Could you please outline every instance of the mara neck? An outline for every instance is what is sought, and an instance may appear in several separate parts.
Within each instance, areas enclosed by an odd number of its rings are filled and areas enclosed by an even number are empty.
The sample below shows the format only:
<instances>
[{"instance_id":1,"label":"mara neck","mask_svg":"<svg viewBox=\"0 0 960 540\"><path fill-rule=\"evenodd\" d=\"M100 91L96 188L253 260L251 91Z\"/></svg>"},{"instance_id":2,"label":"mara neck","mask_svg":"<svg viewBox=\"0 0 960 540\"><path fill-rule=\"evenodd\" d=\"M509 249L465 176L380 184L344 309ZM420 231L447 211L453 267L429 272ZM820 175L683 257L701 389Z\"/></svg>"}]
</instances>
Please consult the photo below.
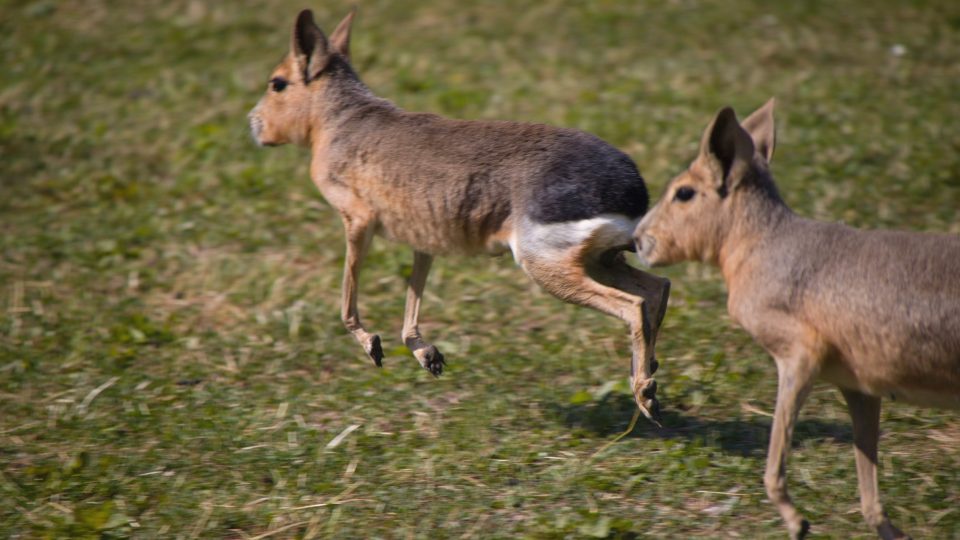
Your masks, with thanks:
<instances>
[{"instance_id":1,"label":"mara neck","mask_svg":"<svg viewBox=\"0 0 960 540\"><path fill-rule=\"evenodd\" d=\"M797 217L780 197L773 183L769 181L761 184L742 187L732 194L731 209L734 218L723 235L716 263L720 268L728 285L733 277L756 250L757 246L767 239L782 234L783 228Z\"/></svg>"},{"instance_id":2,"label":"mara neck","mask_svg":"<svg viewBox=\"0 0 960 540\"><path fill-rule=\"evenodd\" d=\"M315 94L309 127L308 145L313 148L326 145L344 125L365 118L382 115L399 109L387 100L377 97L362 81L346 61L340 61L332 65L329 73L325 74L324 87Z\"/></svg>"},{"instance_id":3,"label":"mara neck","mask_svg":"<svg viewBox=\"0 0 960 540\"><path fill-rule=\"evenodd\" d=\"M321 103L321 115L333 124L338 120L351 116L360 111L368 110L372 108L395 110L395 106L387 100L376 96L351 68L348 64L344 63L336 67L329 75L330 79L322 94Z\"/></svg>"}]
</instances>

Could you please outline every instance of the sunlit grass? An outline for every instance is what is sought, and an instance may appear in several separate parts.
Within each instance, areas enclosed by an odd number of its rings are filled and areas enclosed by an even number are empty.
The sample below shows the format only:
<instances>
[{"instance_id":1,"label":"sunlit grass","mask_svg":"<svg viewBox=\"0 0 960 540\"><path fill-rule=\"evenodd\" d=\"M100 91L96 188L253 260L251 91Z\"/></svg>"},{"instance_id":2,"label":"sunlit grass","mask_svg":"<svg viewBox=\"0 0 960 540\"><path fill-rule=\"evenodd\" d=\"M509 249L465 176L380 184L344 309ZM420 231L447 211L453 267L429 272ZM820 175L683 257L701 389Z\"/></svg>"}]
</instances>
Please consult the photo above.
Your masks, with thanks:
<instances>
[{"instance_id":1,"label":"sunlit grass","mask_svg":"<svg viewBox=\"0 0 960 540\"><path fill-rule=\"evenodd\" d=\"M760 482L775 387L773 362L727 319L719 273L695 264L668 269L674 291L659 347L664 430L641 422L630 436L594 455L628 425L635 406L627 388L628 342L619 322L557 301L536 289L509 259L439 259L428 283L421 328L448 356L448 371L436 381L400 346L404 281L413 257L407 248L377 243L361 278L360 306L366 323L383 336L388 358L378 371L341 327L338 306L343 243L339 220L309 183L306 153L295 148L259 149L251 144L244 120L289 41L288 30L302 2L12 2L0 5L0 362L0 535L12 537L247 537L382 538L783 537L783 528ZM720 2L436 3L374 1L361 5L352 43L356 67L371 88L405 108L462 117L535 121L586 129L621 147L637 161L654 194L691 159L703 126L718 108L731 103L742 115L776 95L779 143L773 168L786 199L800 214L864 226L960 232L960 7L954 2ZM918 539L960 536L960 423L955 414L897 405L884 409L880 482L889 515ZM804 409L790 466L791 492L819 535L840 538L872 536L859 513L849 422L837 391L822 385ZM332 29L348 5L312 5L325 28Z\"/></svg>"}]
</instances>

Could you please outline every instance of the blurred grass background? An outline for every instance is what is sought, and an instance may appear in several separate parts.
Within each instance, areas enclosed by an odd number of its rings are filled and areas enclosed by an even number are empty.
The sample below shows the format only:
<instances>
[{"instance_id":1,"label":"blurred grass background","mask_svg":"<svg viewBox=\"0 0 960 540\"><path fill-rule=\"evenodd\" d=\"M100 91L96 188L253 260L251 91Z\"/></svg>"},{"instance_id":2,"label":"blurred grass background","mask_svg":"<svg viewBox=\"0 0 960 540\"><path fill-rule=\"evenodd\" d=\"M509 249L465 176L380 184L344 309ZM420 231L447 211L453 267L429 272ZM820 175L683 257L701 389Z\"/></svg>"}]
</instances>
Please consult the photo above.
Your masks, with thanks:
<instances>
[{"instance_id":1,"label":"blurred grass background","mask_svg":"<svg viewBox=\"0 0 960 540\"><path fill-rule=\"evenodd\" d=\"M536 289L509 259L439 259L429 281L420 328L448 355L449 369L436 381L401 347L400 331L409 249L377 242L361 278L360 306L367 325L385 339L386 365L377 371L341 326L338 311L343 244L340 222L308 181L308 154L297 148L259 149L251 143L244 120L287 47L294 15L305 3L287 1L0 1L0 536L14 538L509 538L784 537L780 518L766 500L761 478L776 383L773 363L727 318L719 272L693 263L664 271L675 284L659 347L663 430L642 421L629 437L593 455L628 425L635 406L625 383L629 356L625 330L612 319L561 303ZM374 0L360 3L353 40L356 69L375 92L406 108L456 116L542 122L590 130L631 154L655 193L693 157L702 128L720 106L732 104L742 116L776 95L779 145L773 168L787 201L803 215L857 225L960 233L960 6L955 1L761 1L423 2ZM954 414L888 403L883 414L880 483L888 514L917 538L960 538L960 419ZM859 511L848 417L838 391L819 385L801 416L790 466L791 491L818 537L870 538ZM328 32L348 10L348 3L310 5Z\"/></svg>"}]
</instances>

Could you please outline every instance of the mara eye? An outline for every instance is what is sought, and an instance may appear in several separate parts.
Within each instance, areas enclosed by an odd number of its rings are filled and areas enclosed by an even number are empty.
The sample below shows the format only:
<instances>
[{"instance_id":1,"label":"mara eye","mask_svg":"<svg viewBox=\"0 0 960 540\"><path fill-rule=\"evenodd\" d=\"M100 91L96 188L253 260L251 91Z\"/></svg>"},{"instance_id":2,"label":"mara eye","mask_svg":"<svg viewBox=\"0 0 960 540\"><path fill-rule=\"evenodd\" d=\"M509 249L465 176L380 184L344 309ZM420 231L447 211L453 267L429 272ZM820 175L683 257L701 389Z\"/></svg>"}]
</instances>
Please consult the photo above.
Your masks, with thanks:
<instances>
[{"instance_id":1,"label":"mara eye","mask_svg":"<svg viewBox=\"0 0 960 540\"><path fill-rule=\"evenodd\" d=\"M686 202L690 200L695 196L696 192L694 189L686 186L684 186L677 189L675 193L674 199L681 202Z\"/></svg>"},{"instance_id":2,"label":"mara eye","mask_svg":"<svg viewBox=\"0 0 960 540\"><path fill-rule=\"evenodd\" d=\"M275 77L269 81L270 88L275 92L281 92L288 86L288 81L280 77Z\"/></svg>"}]
</instances>

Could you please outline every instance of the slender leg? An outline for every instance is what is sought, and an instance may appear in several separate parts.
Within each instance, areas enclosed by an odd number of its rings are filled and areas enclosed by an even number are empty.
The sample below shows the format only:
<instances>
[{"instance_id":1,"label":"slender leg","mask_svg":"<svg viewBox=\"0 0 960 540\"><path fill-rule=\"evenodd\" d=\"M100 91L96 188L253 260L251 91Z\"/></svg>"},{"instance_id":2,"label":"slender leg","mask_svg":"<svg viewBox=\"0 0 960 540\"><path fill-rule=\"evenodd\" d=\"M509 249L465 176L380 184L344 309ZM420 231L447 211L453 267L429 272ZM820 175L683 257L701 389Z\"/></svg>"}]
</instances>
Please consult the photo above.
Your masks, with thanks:
<instances>
[{"instance_id":1,"label":"slender leg","mask_svg":"<svg viewBox=\"0 0 960 540\"><path fill-rule=\"evenodd\" d=\"M421 298L434 256L414 250L414 260L412 272L408 284L402 334L402 339L423 367L429 371L435 376L439 376L442 372L445 361L443 356L435 346L424 341L418 329L418 320Z\"/></svg>"},{"instance_id":2,"label":"slender leg","mask_svg":"<svg viewBox=\"0 0 960 540\"><path fill-rule=\"evenodd\" d=\"M626 263L623 252L614 250L608 252L595 263L588 266L588 273L598 281L630 294L644 299L647 313L640 313L640 326L631 325L631 335L633 346L633 354L631 366L631 376L635 397L639 404L645 395L653 397L656 391L656 382L650 378L658 369L659 364L655 356L655 344L667 307L670 288L670 281L635 268Z\"/></svg>"},{"instance_id":3,"label":"slender leg","mask_svg":"<svg viewBox=\"0 0 960 540\"><path fill-rule=\"evenodd\" d=\"M383 352L379 336L368 332L361 323L357 306L357 286L360 267L372 240L374 228L372 223L348 219L345 215L344 222L347 242L346 249L345 264L342 288L341 317L347 330L353 335L378 367L382 366Z\"/></svg>"},{"instance_id":4,"label":"slender leg","mask_svg":"<svg viewBox=\"0 0 960 540\"><path fill-rule=\"evenodd\" d=\"M629 265L626 260L622 251L613 250L606 253L597 264L588 269L597 280L633 295L643 297L651 308L650 313L654 315L652 319L654 334L657 334L666 312L671 284L669 279L654 275Z\"/></svg>"},{"instance_id":5,"label":"slender leg","mask_svg":"<svg viewBox=\"0 0 960 540\"><path fill-rule=\"evenodd\" d=\"M646 297L655 298L659 312L664 295L662 288L655 291L634 281L630 292L602 283L590 275L592 271L605 282L621 284L629 279L622 268L597 263L586 250L585 246L577 246L566 250L553 252L549 256L520 254L521 264L530 277L548 292L567 302L588 307L619 318L630 326L633 348L635 373L633 379L634 393L641 411L650 419L659 423L659 403L656 399L656 382L652 377L655 364L653 345L655 330L652 326Z\"/></svg>"},{"instance_id":6,"label":"slender leg","mask_svg":"<svg viewBox=\"0 0 960 540\"><path fill-rule=\"evenodd\" d=\"M840 389L848 405L853 425L854 445L862 512L868 524L877 530L878 535L885 540L910 538L893 525L885 514L880 502L876 468L879 434L879 421L882 399L852 390Z\"/></svg>"},{"instance_id":7,"label":"slender leg","mask_svg":"<svg viewBox=\"0 0 960 540\"><path fill-rule=\"evenodd\" d=\"M778 376L778 392L770 440L764 481L768 496L775 505L786 523L791 538L795 540L804 538L809 530L809 523L800 515L788 494L786 480L786 462L790 449L793 430L800 410L812 386L813 374L809 364L803 360L785 359L777 358Z\"/></svg>"}]
</instances>

